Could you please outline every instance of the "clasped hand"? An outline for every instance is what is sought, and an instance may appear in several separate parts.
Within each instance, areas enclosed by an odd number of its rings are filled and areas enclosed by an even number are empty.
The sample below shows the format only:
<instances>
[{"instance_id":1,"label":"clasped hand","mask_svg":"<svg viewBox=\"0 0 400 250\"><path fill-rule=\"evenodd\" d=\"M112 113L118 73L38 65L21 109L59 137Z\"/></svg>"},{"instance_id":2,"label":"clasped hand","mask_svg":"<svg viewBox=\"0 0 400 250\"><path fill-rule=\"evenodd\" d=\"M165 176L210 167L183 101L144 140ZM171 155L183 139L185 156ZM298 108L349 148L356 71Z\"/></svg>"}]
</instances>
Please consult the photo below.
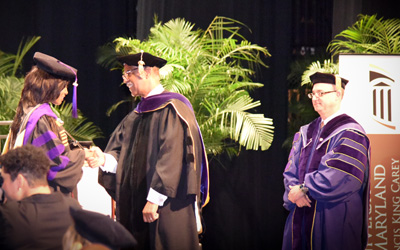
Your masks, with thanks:
<instances>
[{"instance_id":1,"label":"clasped hand","mask_svg":"<svg viewBox=\"0 0 400 250\"><path fill-rule=\"evenodd\" d=\"M104 154L100 148L96 146L94 146L89 149L85 149L85 159L90 167L93 168L100 167L98 166L103 166L105 163L105 156Z\"/></svg>"},{"instance_id":2,"label":"clasped hand","mask_svg":"<svg viewBox=\"0 0 400 250\"><path fill-rule=\"evenodd\" d=\"M290 190L291 189L288 195L288 199L292 202L296 204L298 207L302 207L306 206L311 207L311 201L307 195L301 190L300 185L293 186L289 185Z\"/></svg>"}]
</instances>

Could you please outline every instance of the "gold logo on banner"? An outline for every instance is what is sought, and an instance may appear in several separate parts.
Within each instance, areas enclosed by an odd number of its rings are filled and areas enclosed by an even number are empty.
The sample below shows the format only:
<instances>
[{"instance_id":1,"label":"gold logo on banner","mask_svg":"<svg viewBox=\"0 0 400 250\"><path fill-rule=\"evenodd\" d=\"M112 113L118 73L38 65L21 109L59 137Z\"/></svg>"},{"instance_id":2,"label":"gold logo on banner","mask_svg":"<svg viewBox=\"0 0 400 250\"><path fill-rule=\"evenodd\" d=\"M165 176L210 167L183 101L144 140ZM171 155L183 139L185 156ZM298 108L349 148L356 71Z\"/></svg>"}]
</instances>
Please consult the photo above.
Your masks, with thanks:
<instances>
[{"instance_id":1,"label":"gold logo on banner","mask_svg":"<svg viewBox=\"0 0 400 250\"><path fill-rule=\"evenodd\" d=\"M369 75L369 80L373 87L372 89L373 107L372 113L375 121L380 124L392 130L396 130L396 127L393 121L392 106L392 88L395 82L392 78L383 73L378 72L374 70L370 70Z\"/></svg>"}]
</instances>

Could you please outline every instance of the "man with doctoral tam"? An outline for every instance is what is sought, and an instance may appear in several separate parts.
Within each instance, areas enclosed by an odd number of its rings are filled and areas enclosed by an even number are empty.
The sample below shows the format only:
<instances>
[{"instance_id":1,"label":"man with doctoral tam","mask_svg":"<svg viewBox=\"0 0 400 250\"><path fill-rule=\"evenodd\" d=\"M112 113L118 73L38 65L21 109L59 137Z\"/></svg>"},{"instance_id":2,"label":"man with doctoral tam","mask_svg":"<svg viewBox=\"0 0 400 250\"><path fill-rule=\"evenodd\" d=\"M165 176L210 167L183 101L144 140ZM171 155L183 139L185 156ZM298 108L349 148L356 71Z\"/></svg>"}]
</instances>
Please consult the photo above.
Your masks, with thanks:
<instances>
[{"instance_id":1,"label":"man with doctoral tam","mask_svg":"<svg viewBox=\"0 0 400 250\"><path fill-rule=\"evenodd\" d=\"M284 206L289 212L285 227L282 249L302 249L325 250L336 249L340 250L349 249L353 250L366 248L368 237L369 181L370 145L369 140L364 130L354 119L340 111L340 106L343 96L345 87L348 81L336 75L317 72L310 76L313 87L309 96L312 100L314 108L320 116L309 124L301 127L299 132L294 137L293 144L285 170L283 174L285 190L284 197Z\"/></svg>"},{"instance_id":2,"label":"man with doctoral tam","mask_svg":"<svg viewBox=\"0 0 400 250\"><path fill-rule=\"evenodd\" d=\"M202 232L201 217L201 208L208 203L208 165L205 151L200 131L190 102L183 96L179 94L165 91L160 82L159 69L166 64L166 60L142 51L142 52L117 58L124 66L123 80L133 96L140 96L141 100L133 111L126 116L114 131L103 154L99 148L94 149L98 157L88 161L91 166L101 166L99 181L115 199L117 204L116 212L118 221L130 231L138 242L136 249L168 249L181 250L199 249L199 239L198 234Z\"/></svg>"}]
</instances>

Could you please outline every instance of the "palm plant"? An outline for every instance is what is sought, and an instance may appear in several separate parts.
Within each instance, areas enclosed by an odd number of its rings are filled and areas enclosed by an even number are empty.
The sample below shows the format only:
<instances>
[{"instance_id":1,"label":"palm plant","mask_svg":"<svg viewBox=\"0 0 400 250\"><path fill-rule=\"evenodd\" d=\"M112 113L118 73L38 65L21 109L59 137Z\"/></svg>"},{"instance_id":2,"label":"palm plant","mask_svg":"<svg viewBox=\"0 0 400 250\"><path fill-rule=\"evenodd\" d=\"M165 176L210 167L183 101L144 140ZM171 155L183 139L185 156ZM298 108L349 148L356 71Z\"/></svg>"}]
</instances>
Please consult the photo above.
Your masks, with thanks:
<instances>
[{"instance_id":1,"label":"palm plant","mask_svg":"<svg viewBox=\"0 0 400 250\"><path fill-rule=\"evenodd\" d=\"M360 14L358 20L350 27L336 35L334 39L328 45L327 50L332 54L332 58L340 53L369 54L400 54L400 19L389 19L377 18L377 14L372 16ZM318 61L312 63L302 75L302 85L306 84L310 84L309 76L317 71L321 72L338 74L338 64L330 60L325 60L323 65Z\"/></svg>"},{"instance_id":2,"label":"palm plant","mask_svg":"<svg viewBox=\"0 0 400 250\"><path fill-rule=\"evenodd\" d=\"M386 19L380 18L378 19L376 15L368 16L370 15L359 15L358 21L352 26L335 36L335 39L330 42L327 49L334 55L341 53L374 54L396 54L400 53L400 19Z\"/></svg>"},{"instance_id":3,"label":"palm plant","mask_svg":"<svg viewBox=\"0 0 400 250\"><path fill-rule=\"evenodd\" d=\"M334 39L328 45L327 50L332 54L332 58L340 53L371 54L400 54L400 19L386 19L380 18L378 19L376 15L369 16L360 14L357 22L356 22L350 27L336 35ZM317 71L328 73L338 74L338 64L330 60L325 60L323 65L318 61L312 63L302 75L302 85L310 83L309 76Z\"/></svg>"},{"instance_id":4,"label":"palm plant","mask_svg":"<svg viewBox=\"0 0 400 250\"><path fill-rule=\"evenodd\" d=\"M272 119L265 118L263 114L253 113L261 103L252 99L248 91L264 86L260 83L252 82L252 78L259 66L268 67L262 60L261 56L271 56L266 48L250 43L239 32L245 25L233 19L216 16L205 31L199 29L194 31L194 25L180 18L173 19L164 24L156 21L150 32L148 39L143 41L132 38L118 37L112 44L107 44L100 49L99 63L112 69L119 68L115 60L116 56L137 53L143 50L166 59L169 63L160 70L163 86L168 90L180 93L186 96L192 104L201 130L208 153L216 155L225 152L238 152L238 144L252 150L267 150L271 145L273 138L273 132Z\"/></svg>"},{"instance_id":5,"label":"palm plant","mask_svg":"<svg viewBox=\"0 0 400 250\"><path fill-rule=\"evenodd\" d=\"M23 78L18 78L13 76L5 77L0 75L0 120L12 120L15 113L15 108L17 107L18 103L21 93L24 82L23 83ZM8 130L3 127L1 131L2 134L4 134L3 132Z\"/></svg>"},{"instance_id":6,"label":"palm plant","mask_svg":"<svg viewBox=\"0 0 400 250\"><path fill-rule=\"evenodd\" d=\"M25 43L23 43L23 39L19 45L18 50L16 55L7 53L0 51L0 76L17 76L18 74L18 70L21 69L22 61L27 52L32 48L41 37L39 36L35 36L26 39Z\"/></svg>"},{"instance_id":7,"label":"palm plant","mask_svg":"<svg viewBox=\"0 0 400 250\"><path fill-rule=\"evenodd\" d=\"M64 121L64 125L65 130L69 132L76 140L81 141L93 141L93 139L100 138L103 136L100 128L96 126L90 121L78 110L78 117L74 119L71 115L72 111L72 103L64 102L59 106L52 105L52 109L59 118Z\"/></svg>"},{"instance_id":8,"label":"palm plant","mask_svg":"<svg viewBox=\"0 0 400 250\"><path fill-rule=\"evenodd\" d=\"M19 72L21 69L22 61L25 55L40 38L40 37L27 38L24 44L22 40L21 42L16 55L5 53L0 50L0 120L12 120L15 114L15 109L16 111L24 83L23 75ZM72 104L65 104L52 107L54 112L62 119L64 120L64 126L67 131L78 140L92 141L93 139L102 137L102 133L100 129L91 122L88 121L79 111L77 119L71 119ZM0 134L4 135L8 133L8 128L5 126L0 126Z\"/></svg>"}]
</instances>

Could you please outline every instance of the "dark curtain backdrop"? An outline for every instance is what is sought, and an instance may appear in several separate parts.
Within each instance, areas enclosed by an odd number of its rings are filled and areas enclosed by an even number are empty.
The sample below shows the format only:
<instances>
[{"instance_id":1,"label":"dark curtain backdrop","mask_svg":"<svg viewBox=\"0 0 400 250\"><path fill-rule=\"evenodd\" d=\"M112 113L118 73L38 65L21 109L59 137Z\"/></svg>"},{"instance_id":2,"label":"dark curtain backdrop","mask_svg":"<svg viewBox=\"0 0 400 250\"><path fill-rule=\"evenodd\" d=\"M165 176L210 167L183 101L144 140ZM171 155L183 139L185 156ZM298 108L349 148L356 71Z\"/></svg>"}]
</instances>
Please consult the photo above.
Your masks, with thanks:
<instances>
[{"instance_id":1,"label":"dark curtain backdrop","mask_svg":"<svg viewBox=\"0 0 400 250\"><path fill-rule=\"evenodd\" d=\"M53 56L78 69L78 107L88 119L102 128L105 136L109 135L128 110L122 110L118 113L114 113L111 117L106 117L105 112L113 104L129 95L127 88L119 85L122 81L120 72L112 72L96 64L96 55L98 47L120 36L131 36L136 34L136 1L128 0L98 0L94 1L80 0L34 0L30 1L18 0L0 0L0 51L16 54L20 41L24 38L31 36L41 36L41 38L25 57L24 62L23 74L30 70L33 63L32 56L36 50ZM106 138L95 142L101 146L105 146ZM67 101L72 101L72 86L67 97Z\"/></svg>"},{"instance_id":2,"label":"dark curtain backdrop","mask_svg":"<svg viewBox=\"0 0 400 250\"><path fill-rule=\"evenodd\" d=\"M282 196L283 192L282 173L286 163L288 151L281 146L287 135L287 77L292 61L299 59L298 51L302 47L324 47L331 40L332 34L345 28L355 22L357 13L372 14L377 13L388 18L396 17L395 8L388 8L390 0L373 1L363 0L331 0L327 1L301 0L284 1L280 0L205 0L201 1L179 0L100 0L93 1L74 0L0 0L0 50L15 54L22 37L37 35L43 37L26 56L22 72L27 72L32 64L32 56L35 51L40 51L54 56L78 69L79 84L78 93L78 107L89 119L102 128L106 138L95 141L103 150L109 135L129 110L129 106L121 108L110 117L106 117L105 112L112 104L130 95L126 87L120 86L121 81L120 72L110 72L96 63L96 55L98 47L120 36L132 36L142 39L146 37L153 22L154 13L161 22L180 17L196 24L196 28L206 29L208 25L216 15L233 18L246 24L251 30L242 29L245 37L253 43L266 47L273 57L265 59L270 68L262 69L257 75L256 80L266 85L252 94L254 98L261 101L262 105L258 111L274 119L275 137L271 148L267 152L245 151L231 161L225 157L221 157L224 167L214 160L211 160L211 201L204 211L204 216L207 228L203 241L203 250L220 249L280 249L286 213L282 206ZM332 27L333 19L336 24Z\"/></svg>"}]
</instances>

